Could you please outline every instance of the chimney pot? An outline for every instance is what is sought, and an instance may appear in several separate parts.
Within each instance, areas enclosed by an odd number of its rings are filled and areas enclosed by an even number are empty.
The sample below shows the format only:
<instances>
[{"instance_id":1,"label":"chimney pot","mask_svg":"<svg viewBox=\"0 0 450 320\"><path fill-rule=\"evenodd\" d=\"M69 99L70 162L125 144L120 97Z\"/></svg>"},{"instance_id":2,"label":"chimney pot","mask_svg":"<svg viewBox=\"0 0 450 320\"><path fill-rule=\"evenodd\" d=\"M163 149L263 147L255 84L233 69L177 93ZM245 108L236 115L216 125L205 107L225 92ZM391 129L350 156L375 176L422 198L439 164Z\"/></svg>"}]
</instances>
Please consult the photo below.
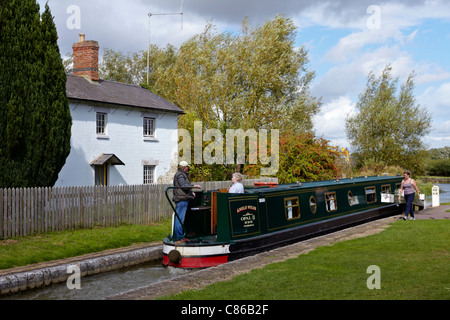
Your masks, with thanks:
<instances>
[{"instance_id":1,"label":"chimney pot","mask_svg":"<svg viewBox=\"0 0 450 320\"><path fill-rule=\"evenodd\" d=\"M74 65L73 74L76 75L80 75L85 77L92 81L99 81L98 68L98 56L99 46L97 41L85 40L85 34L79 34L79 42L73 44L73 61Z\"/></svg>"}]
</instances>

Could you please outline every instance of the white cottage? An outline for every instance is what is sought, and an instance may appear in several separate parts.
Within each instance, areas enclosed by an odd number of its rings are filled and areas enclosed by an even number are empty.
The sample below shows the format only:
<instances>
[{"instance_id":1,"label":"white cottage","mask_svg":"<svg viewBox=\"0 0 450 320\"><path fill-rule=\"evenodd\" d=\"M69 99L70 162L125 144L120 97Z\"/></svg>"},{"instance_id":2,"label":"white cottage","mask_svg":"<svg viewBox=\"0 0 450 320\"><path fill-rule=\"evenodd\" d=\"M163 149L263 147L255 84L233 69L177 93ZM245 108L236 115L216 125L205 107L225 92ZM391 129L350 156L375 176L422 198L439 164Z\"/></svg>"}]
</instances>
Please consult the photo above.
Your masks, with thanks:
<instances>
[{"instance_id":1,"label":"white cottage","mask_svg":"<svg viewBox=\"0 0 450 320\"><path fill-rule=\"evenodd\" d=\"M129 185L145 184L171 181L177 164L177 145L178 135L177 124L178 116L183 113L181 109L140 86L101 80L98 76L98 43L94 41L85 41L84 35L80 35L80 41L74 44L74 74L67 76L66 92L69 99L72 122L71 151L59 175L55 186Z\"/></svg>"}]
</instances>

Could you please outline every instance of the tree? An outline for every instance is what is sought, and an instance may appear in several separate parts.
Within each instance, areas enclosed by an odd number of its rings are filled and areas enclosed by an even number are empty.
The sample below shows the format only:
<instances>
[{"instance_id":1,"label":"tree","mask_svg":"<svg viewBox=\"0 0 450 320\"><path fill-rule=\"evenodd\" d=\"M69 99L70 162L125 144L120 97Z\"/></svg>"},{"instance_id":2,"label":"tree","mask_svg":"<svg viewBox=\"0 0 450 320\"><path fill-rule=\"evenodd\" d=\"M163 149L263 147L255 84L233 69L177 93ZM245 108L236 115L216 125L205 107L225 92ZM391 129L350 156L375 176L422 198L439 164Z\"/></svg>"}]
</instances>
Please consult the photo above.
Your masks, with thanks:
<instances>
[{"instance_id":1,"label":"tree","mask_svg":"<svg viewBox=\"0 0 450 320\"><path fill-rule=\"evenodd\" d=\"M0 187L20 187L53 186L70 150L71 118L68 101L65 90L66 78L57 43L57 33L49 7L46 5L44 13L40 16L39 7L35 0L8 0L3 2L0 8L0 77L0 141Z\"/></svg>"},{"instance_id":2,"label":"tree","mask_svg":"<svg viewBox=\"0 0 450 320\"><path fill-rule=\"evenodd\" d=\"M317 138L310 132L306 133L300 132L290 132L280 137L280 150L279 169L276 175L278 179L279 183L288 183L334 179L341 175L339 168L335 165L337 158L329 145L329 141L322 138ZM260 165L247 165L244 169L244 173L250 176L259 176Z\"/></svg>"},{"instance_id":3,"label":"tree","mask_svg":"<svg viewBox=\"0 0 450 320\"><path fill-rule=\"evenodd\" d=\"M288 126L300 130L312 130L312 118L320 109L320 100L310 96L309 86L315 74L306 68L308 61L307 52L303 47L297 48L295 44L296 29L291 20L282 16L278 16L257 29L252 29L244 19L242 34L215 33L213 24L209 23L203 33L195 36L181 46L178 52L176 62L168 68L156 70L155 83L151 85L155 92L179 106L187 113L193 113L195 118L202 121L206 127L217 128L223 132L228 128L256 129L263 128L274 128L281 129ZM181 118L181 126L191 126Z\"/></svg>"},{"instance_id":4,"label":"tree","mask_svg":"<svg viewBox=\"0 0 450 320\"><path fill-rule=\"evenodd\" d=\"M126 54L105 47L102 59L100 62L99 73L101 79L115 81L125 83L141 85L153 91L152 87L146 84L147 66L147 51L133 52L129 52ZM165 69L175 62L176 50L172 45L168 44L166 48L161 49L154 45L150 46L149 61L150 72L149 77L149 83L153 84L158 80L155 78L156 70L159 68Z\"/></svg>"},{"instance_id":5,"label":"tree","mask_svg":"<svg viewBox=\"0 0 450 320\"><path fill-rule=\"evenodd\" d=\"M450 176L450 147L447 146L442 148L436 148L430 149L428 155L429 159L426 160L426 171L428 175L437 176Z\"/></svg>"},{"instance_id":6,"label":"tree","mask_svg":"<svg viewBox=\"0 0 450 320\"><path fill-rule=\"evenodd\" d=\"M368 162L381 163L387 165L400 165L418 173L424 170L425 147L422 141L423 137L430 132L431 118L426 109L417 104L414 97L414 71L410 75L398 92L398 79L393 79L391 73L392 67L388 65L377 79L372 71L369 75L365 91L359 96L359 100L356 106L356 115L346 118L346 129L347 137L360 163Z\"/></svg>"},{"instance_id":7,"label":"tree","mask_svg":"<svg viewBox=\"0 0 450 320\"><path fill-rule=\"evenodd\" d=\"M450 159L450 147L448 146L446 146L442 148L433 148L429 150L429 155L430 159L434 160L441 159Z\"/></svg>"},{"instance_id":8,"label":"tree","mask_svg":"<svg viewBox=\"0 0 450 320\"><path fill-rule=\"evenodd\" d=\"M175 63L166 68L155 69L155 83L150 84L154 92L182 108L186 114L180 118L179 127L192 130L194 121L201 121L205 129L218 128L224 137L227 129L257 130L262 129L279 129L282 136L288 127L294 131L311 131L313 127L312 118L320 109L320 100L311 96L309 90L310 83L314 77L314 72L307 70L308 56L304 47L297 48L295 44L296 29L291 20L279 15L259 28L251 28L244 19L241 34L222 33L217 34L213 25L209 22L203 33L195 36L182 45L178 51ZM233 171L242 171L242 166L228 164L225 171L229 179ZM222 171L216 168L215 172Z\"/></svg>"}]
</instances>

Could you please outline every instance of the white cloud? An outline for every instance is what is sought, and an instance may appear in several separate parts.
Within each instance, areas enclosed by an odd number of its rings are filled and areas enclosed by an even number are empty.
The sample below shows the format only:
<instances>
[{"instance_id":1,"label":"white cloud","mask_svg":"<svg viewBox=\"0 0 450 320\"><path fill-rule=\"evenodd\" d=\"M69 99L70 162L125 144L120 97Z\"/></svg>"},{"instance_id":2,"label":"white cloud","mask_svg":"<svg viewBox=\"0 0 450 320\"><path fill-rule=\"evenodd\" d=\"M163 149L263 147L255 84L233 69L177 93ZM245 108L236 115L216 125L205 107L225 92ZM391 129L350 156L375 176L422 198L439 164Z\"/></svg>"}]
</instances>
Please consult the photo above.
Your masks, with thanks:
<instances>
[{"instance_id":1,"label":"white cloud","mask_svg":"<svg viewBox=\"0 0 450 320\"><path fill-rule=\"evenodd\" d=\"M357 56L359 55L364 47L371 45L384 45L388 40L392 40L400 41L404 36L397 30L384 30L365 30L357 32L354 32L340 39L338 43L325 54L324 59L337 63L340 63L353 60Z\"/></svg>"},{"instance_id":2,"label":"white cloud","mask_svg":"<svg viewBox=\"0 0 450 320\"><path fill-rule=\"evenodd\" d=\"M439 87L430 87L425 90L423 94L418 97L417 101L422 105L427 106L429 110L437 121L438 124L443 122L438 120L443 119L450 118L450 82L441 84Z\"/></svg>"},{"instance_id":3,"label":"white cloud","mask_svg":"<svg viewBox=\"0 0 450 320\"><path fill-rule=\"evenodd\" d=\"M417 62L415 66L415 71L417 75L415 80L415 84L419 85L434 82L438 82L446 80L450 78L450 71L445 70L443 67L434 63L424 62Z\"/></svg>"},{"instance_id":4,"label":"white cloud","mask_svg":"<svg viewBox=\"0 0 450 320\"><path fill-rule=\"evenodd\" d=\"M450 121L445 121L445 122L438 125L434 125L432 130L430 134L424 139L425 143L432 148L441 148L450 145Z\"/></svg>"},{"instance_id":5,"label":"white cloud","mask_svg":"<svg viewBox=\"0 0 450 320\"><path fill-rule=\"evenodd\" d=\"M315 131L317 136L322 136L326 139L330 140L332 144L342 147L348 148L348 143L346 138L345 125L345 121L348 116L353 114L355 109L355 105L349 97L342 96L323 105L319 114L314 117Z\"/></svg>"},{"instance_id":6,"label":"white cloud","mask_svg":"<svg viewBox=\"0 0 450 320\"><path fill-rule=\"evenodd\" d=\"M345 95L356 97L364 90L366 83L368 74L372 71L376 76L380 75L385 66L389 64L392 66L392 77L399 77L404 81L414 68L415 63L409 53L402 50L397 46L387 47L389 46L383 46L371 51L361 52L353 59L344 63L338 64L331 68L315 85L312 91L315 95L334 99L340 96Z\"/></svg>"},{"instance_id":7,"label":"white cloud","mask_svg":"<svg viewBox=\"0 0 450 320\"><path fill-rule=\"evenodd\" d=\"M180 1L171 1L169 7L160 8L163 3L167 6L167 2L157 1L131 1L127 2L120 0L99 0L95 1L85 0L49 0L49 4L57 29L59 37L58 43L62 54L71 53L73 43L78 41L78 33L85 33L88 40L97 40L101 48L108 48L124 52L146 50L148 42L149 19L147 13L176 13L180 11ZM177 47L194 35L203 31L208 19L192 14L188 16L184 15L183 29L181 29L181 15L174 14L165 16L161 15L155 15L150 18L151 42L163 48L169 43ZM68 29L66 21L70 16L66 11L71 4L80 7L81 29ZM45 5L46 0L38 0L42 11Z\"/></svg>"}]
</instances>

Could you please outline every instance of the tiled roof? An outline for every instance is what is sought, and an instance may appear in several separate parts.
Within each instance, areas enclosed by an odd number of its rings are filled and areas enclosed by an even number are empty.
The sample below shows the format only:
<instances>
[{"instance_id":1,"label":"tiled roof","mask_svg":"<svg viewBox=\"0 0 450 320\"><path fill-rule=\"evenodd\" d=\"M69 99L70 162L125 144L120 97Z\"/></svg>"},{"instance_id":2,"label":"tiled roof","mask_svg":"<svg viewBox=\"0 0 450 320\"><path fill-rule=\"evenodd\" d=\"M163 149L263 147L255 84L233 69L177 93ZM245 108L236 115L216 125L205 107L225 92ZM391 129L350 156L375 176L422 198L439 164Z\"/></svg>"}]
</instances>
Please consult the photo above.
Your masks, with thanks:
<instances>
[{"instance_id":1,"label":"tiled roof","mask_svg":"<svg viewBox=\"0 0 450 320\"><path fill-rule=\"evenodd\" d=\"M164 99L152 93L148 90L138 85L133 85L111 81L101 80L95 83L89 81L83 77L69 74L67 76L66 89L67 98L80 100L97 102L134 107L144 108L152 110L158 110L168 112L183 113L183 110Z\"/></svg>"},{"instance_id":2,"label":"tiled roof","mask_svg":"<svg viewBox=\"0 0 450 320\"><path fill-rule=\"evenodd\" d=\"M102 153L95 159L90 163L91 167L93 165L103 165L106 163L108 163L114 165L126 165L114 154L104 154Z\"/></svg>"}]
</instances>

